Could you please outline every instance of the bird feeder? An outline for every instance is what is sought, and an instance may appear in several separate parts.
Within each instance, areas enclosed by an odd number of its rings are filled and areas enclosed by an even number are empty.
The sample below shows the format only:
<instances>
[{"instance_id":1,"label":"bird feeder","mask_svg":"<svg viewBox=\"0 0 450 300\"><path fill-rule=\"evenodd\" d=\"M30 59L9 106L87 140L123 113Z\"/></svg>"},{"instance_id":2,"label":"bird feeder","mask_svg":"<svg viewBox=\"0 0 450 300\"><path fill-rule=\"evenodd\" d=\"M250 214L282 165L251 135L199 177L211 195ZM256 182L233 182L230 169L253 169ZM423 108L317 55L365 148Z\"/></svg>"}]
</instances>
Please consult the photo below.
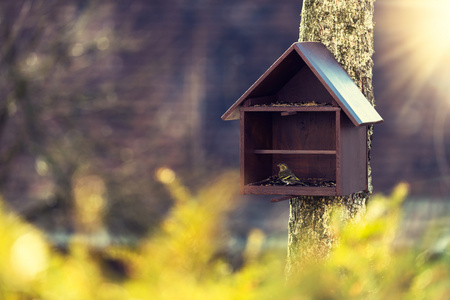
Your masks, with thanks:
<instances>
[{"instance_id":1,"label":"bird feeder","mask_svg":"<svg viewBox=\"0 0 450 300\"><path fill-rule=\"evenodd\" d=\"M298 196L341 196L368 189L368 158L367 131L368 125L382 122L383 120L335 58L323 44L316 42L303 42L293 44L222 116L222 120L231 120L240 119L240 154L241 194L256 194ZM304 184L300 185L282 185L271 182L278 172L278 165L284 162Z\"/></svg>"}]
</instances>

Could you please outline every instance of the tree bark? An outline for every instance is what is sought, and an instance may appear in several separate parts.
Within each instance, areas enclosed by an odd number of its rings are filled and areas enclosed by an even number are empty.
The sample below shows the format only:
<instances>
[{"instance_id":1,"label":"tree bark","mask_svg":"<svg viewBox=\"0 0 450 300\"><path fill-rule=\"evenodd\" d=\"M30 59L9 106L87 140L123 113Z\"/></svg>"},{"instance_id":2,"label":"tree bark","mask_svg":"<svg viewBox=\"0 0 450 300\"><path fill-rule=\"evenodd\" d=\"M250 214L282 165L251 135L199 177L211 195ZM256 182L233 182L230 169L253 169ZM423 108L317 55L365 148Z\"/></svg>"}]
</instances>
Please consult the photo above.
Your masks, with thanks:
<instances>
[{"instance_id":1,"label":"tree bark","mask_svg":"<svg viewBox=\"0 0 450 300\"><path fill-rule=\"evenodd\" d=\"M374 105L374 99L372 82L373 29L374 0L304 0L301 17L299 41L318 41L323 43L334 55L337 60L348 73L369 101ZM309 261L326 258L337 241L332 231L331 223L333 212L337 210L341 221L357 221L365 211L365 205L372 190L370 160L370 151L373 132L373 128L369 126L368 135L369 163L368 169L369 183L368 192L361 192L343 197L299 197L290 200L290 213L288 229L288 254L286 270L288 278L297 272Z\"/></svg>"}]
</instances>

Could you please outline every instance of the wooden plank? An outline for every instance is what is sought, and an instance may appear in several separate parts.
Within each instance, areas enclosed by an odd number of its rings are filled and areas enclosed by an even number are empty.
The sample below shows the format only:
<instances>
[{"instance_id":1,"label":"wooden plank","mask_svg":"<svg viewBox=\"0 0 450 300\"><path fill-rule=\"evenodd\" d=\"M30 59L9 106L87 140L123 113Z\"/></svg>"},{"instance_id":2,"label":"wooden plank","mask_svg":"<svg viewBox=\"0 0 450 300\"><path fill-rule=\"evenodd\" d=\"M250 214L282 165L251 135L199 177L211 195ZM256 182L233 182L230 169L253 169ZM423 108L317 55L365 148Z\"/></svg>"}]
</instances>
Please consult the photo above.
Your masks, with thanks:
<instances>
[{"instance_id":1,"label":"wooden plank","mask_svg":"<svg viewBox=\"0 0 450 300\"><path fill-rule=\"evenodd\" d=\"M365 135L366 136L365 141L366 154L365 155L365 171L364 171L366 175L365 178L365 191L368 191L369 189L369 181L368 183L369 177L369 150L368 141L369 137L368 126L366 126Z\"/></svg>"},{"instance_id":2,"label":"wooden plank","mask_svg":"<svg viewBox=\"0 0 450 300\"><path fill-rule=\"evenodd\" d=\"M335 121L336 132L335 130L336 138L336 191L338 196L342 196L342 192L341 185L342 187L341 166L341 145L340 147L341 141L341 112L337 110L336 114Z\"/></svg>"},{"instance_id":3,"label":"wooden plank","mask_svg":"<svg viewBox=\"0 0 450 300\"><path fill-rule=\"evenodd\" d=\"M314 111L308 112L300 112L293 116L283 116L276 114L273 115L273 136L274 134L273 150L335 150L335 111L324 111L320 112Z\"/></svg>"},{"instance_id":4,"label":"wooden plank","mask_svg":"<svg viewBox=\"0 0 450 300\"><path fill-rule=\"evenodd\" d=\"M336 155L336 150L269 150L257 149L253 151L253 153L258 154L289 154L306 155L310 154L329 155Z\"/></svg>"},{"instance_id":5,"label":"wooden plank","mask_svg":"<svg viewBox=\"0 0 450 300\"><path fill-rule=\"evenodd\" d=\"M247 194L273 195L278 195L301 196L336 196L336 187L314 187L292 186L257 186L245 185L244 188L244 193Z\"/></svg>"}]
</instances>

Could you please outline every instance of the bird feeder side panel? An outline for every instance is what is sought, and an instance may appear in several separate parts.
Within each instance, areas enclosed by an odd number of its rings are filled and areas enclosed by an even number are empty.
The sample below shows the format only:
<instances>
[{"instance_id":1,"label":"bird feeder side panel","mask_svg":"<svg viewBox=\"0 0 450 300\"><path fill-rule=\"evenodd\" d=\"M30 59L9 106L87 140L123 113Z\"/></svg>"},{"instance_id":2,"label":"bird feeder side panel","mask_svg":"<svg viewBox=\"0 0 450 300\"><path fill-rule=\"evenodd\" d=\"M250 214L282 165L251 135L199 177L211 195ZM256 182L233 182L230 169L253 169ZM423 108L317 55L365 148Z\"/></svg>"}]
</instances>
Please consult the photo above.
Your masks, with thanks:
<instances>
[{"instance_id":1,"label":"bird feeder side panel","mask_svg":"<svg viewBox=\"0 0 450 300\"><path fill-rule=\"evenodd\" d=\"M368 158L367 135L367 126L363 126L355 127L350 119L345 114L341 114L340 137L340 177L341 181L340 186L340 192L342 195L346 195L362 191L368 191Z\"/></svg>"},{"instance_id":2,"label":"bird feeder side panel","mask_svg":"<svg viewBox=\"0 0 450 300\"><path fill-rule=\"evenodd\" d=\"M263 176L270 176L270 172L272 164L272 157L267 155L255 155L255 149L272 149L272 141L270 137L272 136L272 127L271 114L266 112L248 113L241 111L241 120L240 118L241 126L241 137L240 148L241 164L240 168L241 176L241 193L244 194L244 186L247 184L259 181L265 178Z\"/></svg>"}]
</instances>

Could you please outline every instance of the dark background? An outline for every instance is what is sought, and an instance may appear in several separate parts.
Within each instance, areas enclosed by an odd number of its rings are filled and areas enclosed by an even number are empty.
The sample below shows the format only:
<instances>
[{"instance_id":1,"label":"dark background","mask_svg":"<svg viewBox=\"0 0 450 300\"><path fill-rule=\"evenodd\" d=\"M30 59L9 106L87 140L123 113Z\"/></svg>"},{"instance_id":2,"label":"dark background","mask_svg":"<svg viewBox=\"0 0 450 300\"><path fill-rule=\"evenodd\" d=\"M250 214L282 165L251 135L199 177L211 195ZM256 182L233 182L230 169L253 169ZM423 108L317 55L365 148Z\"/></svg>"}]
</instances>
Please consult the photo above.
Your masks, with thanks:
<instances>
[{"instance_id":1,"label":"dark background","mask_svg":"<svg viewBox=\"0 0 450 300\"><path fill-rule=\"evenodd\" d=\"M73 191L80 179L93 174L104 181L108 210L105 220L110 231L118 235L141 235L157 224L171 204L170 197L154 176L159 167L170 167L188 187L195 190L226 169L239 169L239 121L223 122L220 117L297 38L302 1L240 0L215 1L211 0L145 0L122 1L1 1L0 6L0 47L1 51L0 80L0 193L9 206L48 231L72 231ZM447 199L450 193L450 125L449 60L450 40L445 33L435 28L445 27L442 12L449 11L449 6L437 7L426 1L377 0L375 6L375 32L374 81L376 108L385 121L376 126L372 154L373 187L375 193L388 193L400 182L410 183L410 198ZM258 211L270 211L276 224L286 224L286 202L268 209L267 199L260 197L242 197L242 210L235 213L235 222L259 223Z\"/></svg>"}]
</instances>

